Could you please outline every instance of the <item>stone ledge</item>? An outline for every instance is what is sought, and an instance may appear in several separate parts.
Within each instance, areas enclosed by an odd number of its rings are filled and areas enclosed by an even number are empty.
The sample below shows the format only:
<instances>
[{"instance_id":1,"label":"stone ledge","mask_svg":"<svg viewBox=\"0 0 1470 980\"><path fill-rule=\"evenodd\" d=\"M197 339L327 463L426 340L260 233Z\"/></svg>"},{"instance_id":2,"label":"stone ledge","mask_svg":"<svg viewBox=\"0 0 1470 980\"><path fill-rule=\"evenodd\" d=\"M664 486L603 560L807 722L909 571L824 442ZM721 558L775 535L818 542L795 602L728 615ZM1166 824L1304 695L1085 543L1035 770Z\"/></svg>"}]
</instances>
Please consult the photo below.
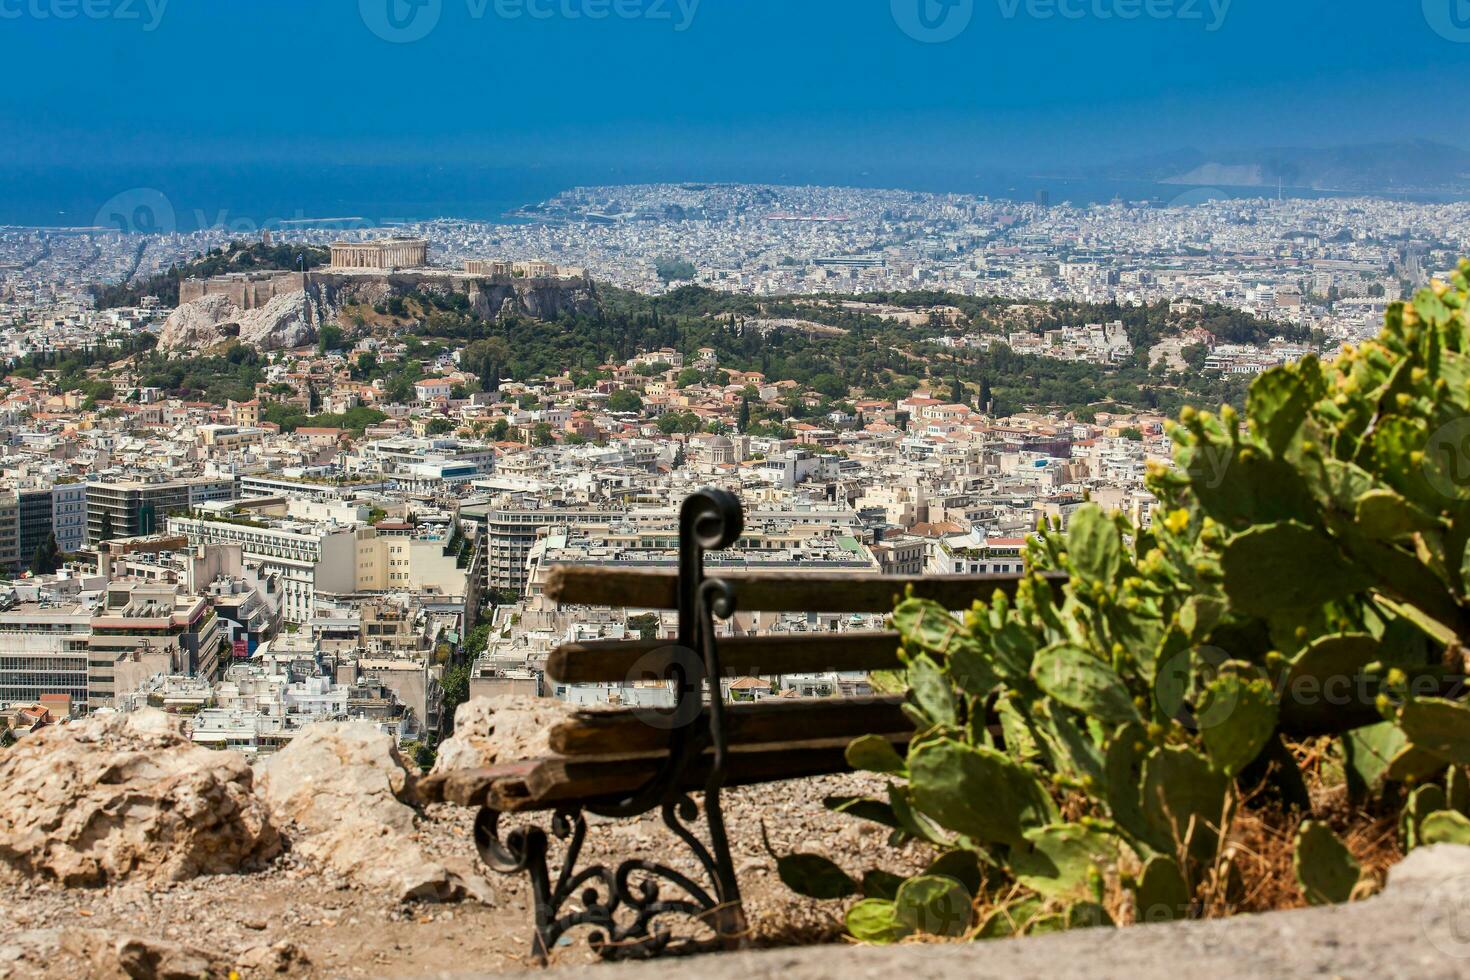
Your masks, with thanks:
<instances>
[{"instance_id":1,"label":"stone ledge","mask_svg":"<svg viewBox=\"0 0 1470 980\"><path fill-rule=\"evenodd\" d=\"M885 948L826 946L720 955L699 960L695 971L704 980L824 980L835 976L850 980L891 980L896 977L1015 980L1024 977L1149 980L1177 980L1182 974L1218 980L1304 976L1399 978L1470 978L1470 848L1442 845L1417 850L1393 871L1383 894L1357 904L1200 922L1087 931L969 945L910 944ZM692 961L670 960L656 963L572 968L520 975L548 980L674 980L688 976Z\"/></svg>"}]
</instances>

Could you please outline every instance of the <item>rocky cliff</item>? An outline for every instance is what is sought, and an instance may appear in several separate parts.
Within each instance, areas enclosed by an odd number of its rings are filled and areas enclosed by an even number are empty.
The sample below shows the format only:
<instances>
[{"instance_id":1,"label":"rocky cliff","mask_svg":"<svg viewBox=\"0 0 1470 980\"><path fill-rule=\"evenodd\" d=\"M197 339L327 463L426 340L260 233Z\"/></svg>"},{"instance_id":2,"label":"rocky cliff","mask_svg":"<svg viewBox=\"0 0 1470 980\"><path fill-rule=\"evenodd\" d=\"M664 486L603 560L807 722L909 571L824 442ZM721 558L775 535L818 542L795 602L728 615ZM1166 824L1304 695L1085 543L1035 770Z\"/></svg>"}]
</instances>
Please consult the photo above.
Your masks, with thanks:
<instances>
[{"instance_id":1,"label":"rocky cliff","mask_svg":"<svg viewBox=\"0 0 1470 980\"><path fill-rule=\"evenodd\" d=\"M585 279L522 279L470 276L458 273L418 271L380 274L313 272L307 278L305 287L276 295L260 309L243 309L229 290L212 291L175 309L166 321L158 342L161 350L200 351L235 339L264 351L294 348L315 343L320 325L333 324L348 329L351 325L339 322L341 311L349 305L379 306L395 296L465 294L471 314L483 320L499 320L513 315L551 320L568 313L593 313L597 304L595 286Z\"/></svg>"}]
</instances>

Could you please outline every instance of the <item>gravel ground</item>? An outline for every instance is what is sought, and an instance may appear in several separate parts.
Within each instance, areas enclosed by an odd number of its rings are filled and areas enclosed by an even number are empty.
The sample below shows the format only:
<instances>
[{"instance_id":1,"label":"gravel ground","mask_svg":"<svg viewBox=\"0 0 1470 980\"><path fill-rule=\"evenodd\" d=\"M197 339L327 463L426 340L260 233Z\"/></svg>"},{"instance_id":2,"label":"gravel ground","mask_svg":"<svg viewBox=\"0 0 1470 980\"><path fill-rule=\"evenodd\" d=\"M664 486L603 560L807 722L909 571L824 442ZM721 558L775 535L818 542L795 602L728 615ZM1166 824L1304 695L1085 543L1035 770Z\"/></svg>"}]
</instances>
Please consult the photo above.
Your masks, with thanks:
<instances>
[{"instance_id":1,"label":"gravel ground","mask_svg":"<svg viewBox=\"0 0 1470 980\"><path fill-rule=\"evenodd\" d=\"M1131 980L1176 980L1182 975L1224 980L1289 977L1384 978L1427 980L1470 977L1470 848L1443 845L1416 851L1392 872L1387 889L1379 897L1352 905L1238 917L1227 920L1087 931L979 944L909 944L886 948L826 946L709 956L699 961L700 980L815 980L841 976L845 980L887 980L908 975L932 980L1035 977L1086 980L1121 977ZM653 964L560 969L536 975L546 980L681 980L689 965L666 961Z\"/></svg>"},{"instance_id":2,"label":"gravel ground","mask_svg":"<svg viewBox=\"0 0 1470 980\"><path fill-rule=\"evenodd\" d=\"M271 973L276 966L292 976L423 976L470 970L490 974L518 971L530 965L531 919L528 890L521 879L489 875L493 903L469 901L454 905L402 904L363 890L288 853L260 873L204 877L162 888L126 883L97 889L67 888L0 870L0 899L11 912L0 923L0 976L99 975L108 971L61 940L71 931L108 941L125 936L213 953L248 976ZM760 839L762 818L778 853L797 849L821 852L856 873L877 865L899 873L921 869L928 855L917 845L898 852L887 847L883 830L824 809L823 796L881 791L882 781L861 773L730 790L725 795L726 820L750 918L758 944L836 938L839 928L835 907L800 899L782 885ZM696 865L675 846L656 813L635 821L592 821L582 863L644 856L692 874ZM473 811L437 805L425 812L416 838L436 860L471 864ZM555 951L555 964L591 963L595 958L581 941Z\"/></svg>"}]
</instances>

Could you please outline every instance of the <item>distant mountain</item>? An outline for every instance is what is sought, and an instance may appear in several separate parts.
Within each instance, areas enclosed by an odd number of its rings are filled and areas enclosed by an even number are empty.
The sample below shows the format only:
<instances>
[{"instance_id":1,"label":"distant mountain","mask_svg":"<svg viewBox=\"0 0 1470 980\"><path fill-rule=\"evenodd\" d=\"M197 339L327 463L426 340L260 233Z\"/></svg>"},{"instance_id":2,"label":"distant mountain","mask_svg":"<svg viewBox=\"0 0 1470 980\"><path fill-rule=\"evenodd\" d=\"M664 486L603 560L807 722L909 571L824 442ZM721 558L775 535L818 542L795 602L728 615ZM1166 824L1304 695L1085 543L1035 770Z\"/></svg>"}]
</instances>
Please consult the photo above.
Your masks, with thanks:
<instances>
[{"instance_id":1,"label":"distant mountain","mask_svg":"<svg viewBox=\"0 0 1470 980\"><path fill-rule=\"evenodd\" d=\"M1457 195L1470 193L1470 152L1455 146L1424 140L1367 144L1323 148L1272 148L1246 151L1206 152L1191 148L1150 155L1101 168L1094 176L1127 180L1147 180L1170 184L1231 187L1275 187L1279 184L1294 188L1369 193L1408 193Z\"/></svg>"}]
</instances>

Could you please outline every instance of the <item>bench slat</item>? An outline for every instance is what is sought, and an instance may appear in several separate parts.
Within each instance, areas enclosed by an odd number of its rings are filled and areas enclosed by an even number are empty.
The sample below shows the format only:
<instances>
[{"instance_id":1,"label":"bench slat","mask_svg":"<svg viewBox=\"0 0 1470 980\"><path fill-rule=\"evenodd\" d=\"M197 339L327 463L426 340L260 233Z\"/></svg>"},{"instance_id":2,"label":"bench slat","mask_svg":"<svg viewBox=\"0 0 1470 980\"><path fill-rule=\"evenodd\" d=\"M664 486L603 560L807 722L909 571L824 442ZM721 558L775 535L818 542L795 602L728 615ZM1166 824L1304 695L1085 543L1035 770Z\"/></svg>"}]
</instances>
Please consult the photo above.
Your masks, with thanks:
<instances>
[{"instance_id":1,"label":"bench slat","mask_svg":"<svg viewBox=\"0 0 1470 980\"><path fill-rule=\"evenodd\" d=\"M732 748L789 742L794 732L810 739L850 739L869 734L912 733L914 725L901 709L902 697L877 697L873 698L775 699L753 703L728 704L725 713L727 744ZM549 737L552 751L561 756L602 755L667 752L670 735L668 729L648 721L654 713L626 709L614 712L600 711L580 713L554 726ZM700 730L708 727L708 709L693 724Z\"/></svg>"},{"instance_id":2,"label":"bench slat","mask_svg":"<svg viewBox=\"0 0 1470 980\"><path fill-rule=\"evenodd\" d=\"M463 806L483 806L491 786L499 782L510 780L524 780L535 767L536 761L515 762L486 768L455 770L430 774L416 781L415 789L419 800L424 803L451 803Z\"/></svg>"},{"instance_id":3,"label":"bench slat","mask_svg":"<svg viewBox=\"0 0 1470 980\"><path fill-rule=\"evenodd\" d=\"M977 599L989 600L997 589L1013 597L1021 577L1017 574L969 576L904 576L723 572L716 566L705 569L708 576L721 578L737 586L739 608L743 611L855 613L891 613L897 599L912 585L915 597L930 599L952 610L967 609ZM549 570L544 592L548 597L562 604L624 608L673 609L678 608L678 579L674 571L627 570L607 567L562 565Z\"/></svg>"},{"instance_id":4,"label":"bench slat","mask_svg":"<svg viewBox=\"0 0 1470 980\"><path fill-rule=\"evenodd\" d=\"M561 803L601 798L608 799L635 792L657 773L661 761L657 758L629 758L625 756L582 756L541 760L524 780L524 792L517 786L497 787L490 800L497 805L503 802L507 812L546 809ZM724 786L738 786L846 772L851 770L844 757L849 738L777 743L755 749L732 749L728 754ZM681 786L690 790L703 789L712 755L707 753L685 770ZM907 737L891 739L901 755L906 751Z\"/></svg>"},{"instance_id":5,"label":"bench slat","mask_svg":"<svg viewBox=\"0 0 1470 980\"><path fill-rule=\"evenodd\" d=\"M901 637L895 632L779 634L726 638L717 641L721 664L725 677L764 676L833 671L867 671L897 669L901 666L897 653ZM598 641L560 646L551 652L546 665L546 676L559 683L627 682L663 679L674 660L675 645L668 640Z\"/></svg>"}]
</instances>

